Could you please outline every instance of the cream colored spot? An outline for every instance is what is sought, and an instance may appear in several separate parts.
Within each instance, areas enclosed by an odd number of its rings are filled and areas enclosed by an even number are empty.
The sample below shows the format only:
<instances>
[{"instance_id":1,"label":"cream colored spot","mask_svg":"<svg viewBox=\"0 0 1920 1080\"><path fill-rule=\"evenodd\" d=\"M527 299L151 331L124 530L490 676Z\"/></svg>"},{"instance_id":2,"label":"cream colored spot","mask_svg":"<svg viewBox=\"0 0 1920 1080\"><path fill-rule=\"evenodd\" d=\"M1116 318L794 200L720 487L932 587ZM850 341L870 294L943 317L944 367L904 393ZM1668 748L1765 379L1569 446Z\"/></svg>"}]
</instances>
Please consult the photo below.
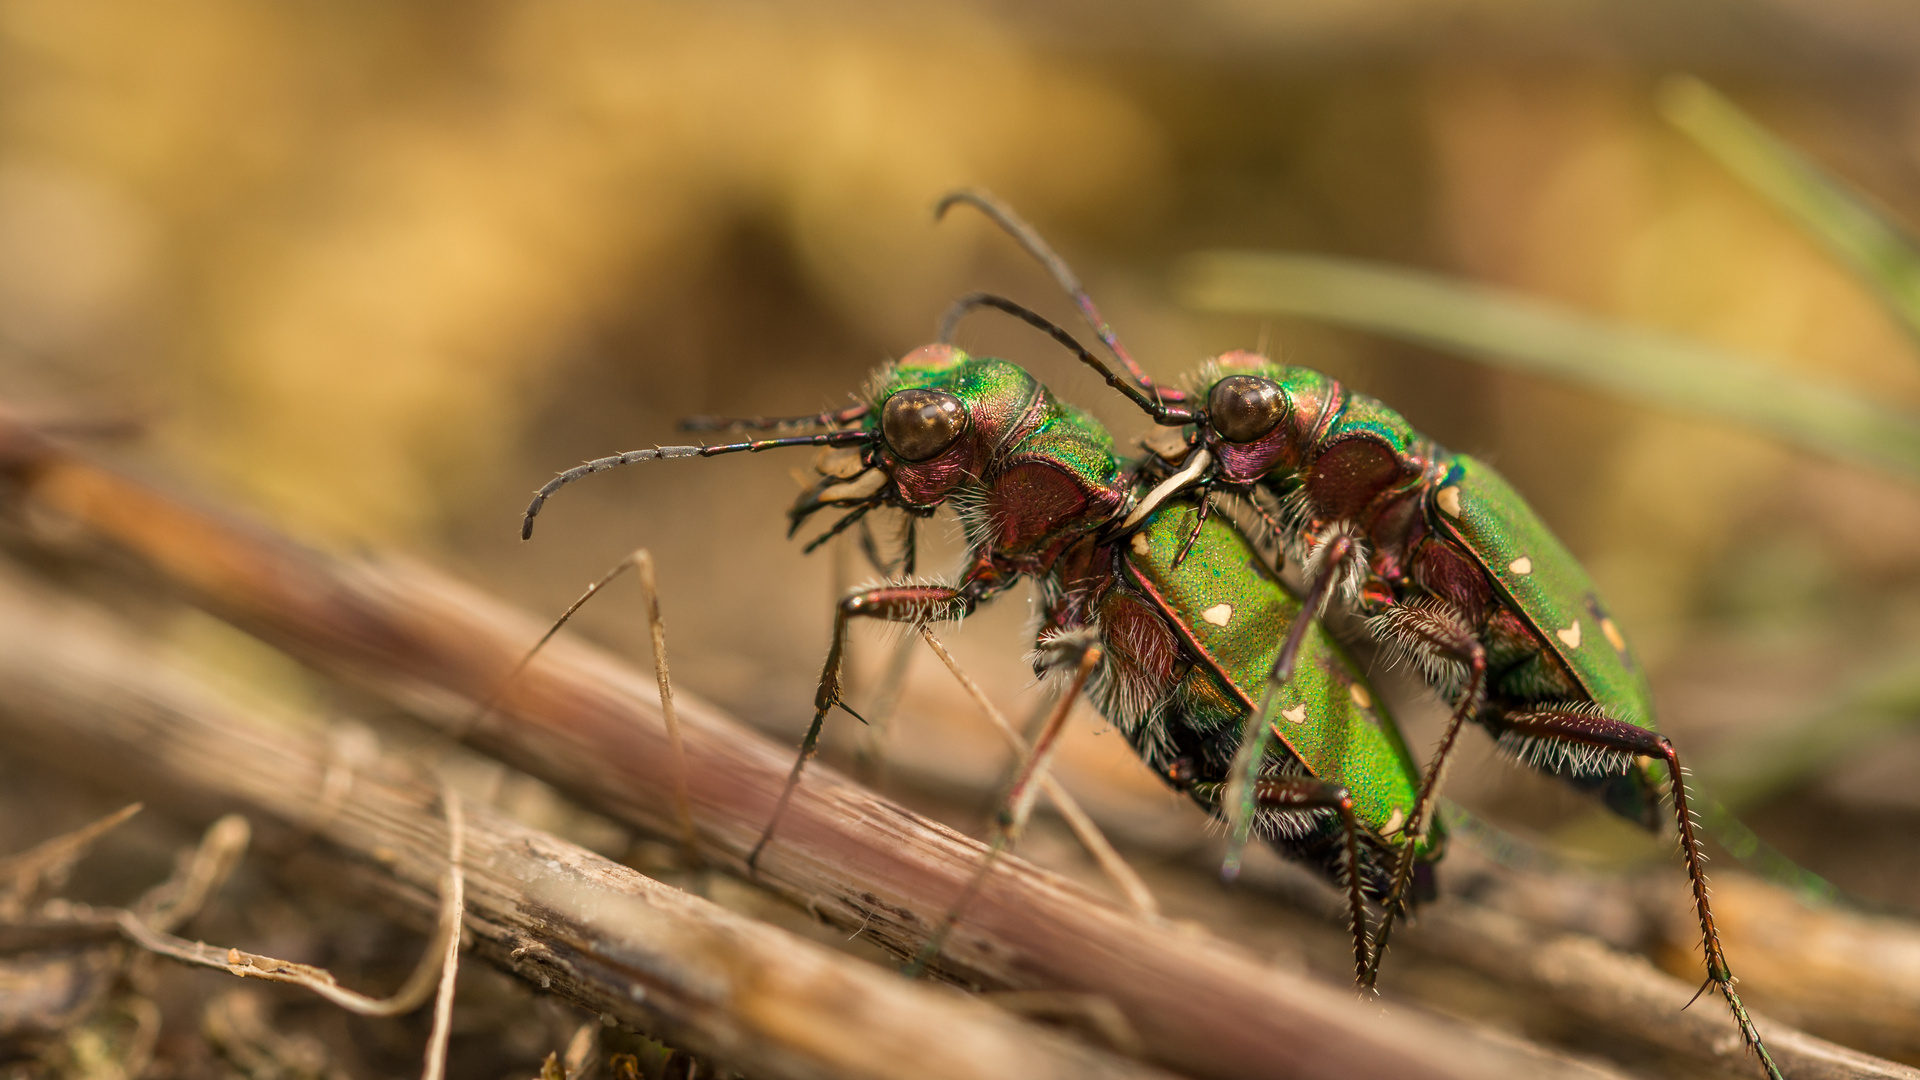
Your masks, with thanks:
<instances>
[{"instance_id":1,"label":"cream colored spot","mask_svg":"<svg viewBox=\"0 0 1920 1080\"><path fill-rule=\"evenodd\" d=\"M1436 501L1440 509L1452 517L1458 518L1461 512L1460 493L1458 486L1449 486L1439 490L1436 497Z\"/></svg>"},{"instance_id":2,"label":"cream colored spot","mask_svg":"<svg viewBox=\"0 0 1920 1080\"><path fill-rule=\"evenodd\" d=\"M1356 682L1350 686L1350 696L1354 704L1363 709L1371 706L1371 697L1367 690Z\"/></svg>"},{"instance_id":3,"label":"cream colored spot","mask_svg":"<svg viewBox=\"0 0 1920 1080\"><path fill-rule=\"evenodd\" d=\"M1603 618L1600 622L1600 627L1604 636L1616 651L1625 653L1626 649L1626 643L1623 635L1614 622L1609 618Z\"/></svg>"},{"instance_id":4,"label":"cream colored spot","mask_svg":"<svg viewBox=\"0 0 1920 1080\"><path fill-rule=\"evenodd\" d=\"M1232 619L1233 610L1230 604L1222 603L1205 609L1201 614L1204 621L1219 627L1226 627Z\"/></svg>"},{"instance_id":5,"label":"cream colored spot","mask_svg":"<svg viewBox=\"0 0 1920 1080\"><path fill-rule=\"evenodd\" d=\"M1523 576L1531 573L1532 565L1529 557L1521 556L1510 563L1508 568L1512 573Z\"/></svg>"},{"instance_id":6,"label":"cream colored spot","mask_svg":"<svg viewBox=\"0 0 1920 1080\"><path fill-rule=\"evenodd\" d=\"M1283 710L1281 716L1293 724L1304 724L1307 720L1307 708L1304 703L1289 710Z\"/></svg>"},{"instance_id":7,"label":"cream colored spot","mask_svg":"<svg viewBox=\"0 0 1920 1080\"><path fill-rule=\"evenodd\" d=\"M1406 824L1406 814L1399 808L1395 808L1388 820L1381 829L1381 836L1390 837L1400 832Z\"/></svg>"},{"instance_id":8,"label":"cream colored spot","mask_svg":"<svg viewBox=\"0 0 1920 1080\"><path fill-rule=\"evenodd\" d=\"M1576 649L1580 646L1582 638L1581 628L1577 616L1567 628L1556 630L1555 635L1570 649Z\"/></svg>"},{"instance_id":9,"label":"cream colored spot","mask_svg":"<svg viewBox=\"0 0 1920 1080\"><path fill-rule=\"evenodd\" d=\"M1130 545L1133 552L1142 557L1147 557L1150 553L1151 547L1147 535L1142 532L1135 534L1132 538Z\"/></svg>"}]
</instances>

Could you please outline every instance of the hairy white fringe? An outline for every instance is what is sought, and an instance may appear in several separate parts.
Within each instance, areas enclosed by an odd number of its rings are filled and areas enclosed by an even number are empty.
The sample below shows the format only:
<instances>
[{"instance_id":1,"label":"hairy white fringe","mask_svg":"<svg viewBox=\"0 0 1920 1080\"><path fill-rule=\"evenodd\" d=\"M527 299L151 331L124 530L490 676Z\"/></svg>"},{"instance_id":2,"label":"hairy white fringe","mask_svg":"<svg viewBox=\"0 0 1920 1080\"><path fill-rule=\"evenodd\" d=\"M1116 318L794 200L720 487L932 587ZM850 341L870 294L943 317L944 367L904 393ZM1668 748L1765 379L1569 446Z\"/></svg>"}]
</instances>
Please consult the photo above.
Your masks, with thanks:
<instances>
[{"instance_id":1,"label":"hairy white fringe","mask_svg":"<svg viewBox=\"0 0 1920 1080\"><path fill-rule=\"evenodd\" d=\"M1310 545L1303 540L1297 562L1301 567L1304 581L1310 583L1318 579L1323 567L1328 546L1336 538L1346 536L1352 543L1352 552L1339 570L1339 577L1329 597L1337 596L1349 603L1357 600L1366 577L1370 554L1364 533L1350 522L1336 522L1320 531Z\"/></svg>"},{"instance_id":2,"label":"hairy white fringe","mask_svg":"<svg viewBox=\"0 0 1920 1080\"><path fill-rule=\"evenodd\" d=\"M1382 646L1385 660L1389 667L1409 666L1430 686L1446 700L1453 701L1464 691L1470 677L1470 666L1459 659L1445 655L1432 642L1421 636L1413 629L1420 616L1448 619L1452 614L1441 601L1422 598L1403 604L1393 605L1365 622L1366 634Z\"/></svg>"},{"instance_id":3,"label":"hairy white fringe","mask_svg":"<svg viewBox=\"0 0 1920 1080\"><path fill-rule=\"evenodd\" d=\"M1627 751L1590 746L1565 740L1525 735L1510 731L1500 735L1496 745L1498 752L1520 762L1546 772L1577 777L1597 777L1627 774L1632 768L1637 755ZM1581 702L1550 706L1555 711L1605 717L1606 713L1594 702Z\"/></svg>"},{"instance_id":4,"label":"hairy white fringe","mask_svg":"<svg viewBox=\"0 0 1920 1080\"><path fill-rule=\"evenodd\" d=\"M1099 713L1137 747L1142 758L1151 767L1165 767L1175 756L1166 720L1169 700L1152 698L1137 685L1118 676L1110 654L1096 664L1084 691ZM1028 658L1041 683L1056 693L1064 692L1071 682L1080 650L1087 644L1101 644L1103 637L1097 625L1081 629L1041 631Z\"/></svg>"}]
</instances>

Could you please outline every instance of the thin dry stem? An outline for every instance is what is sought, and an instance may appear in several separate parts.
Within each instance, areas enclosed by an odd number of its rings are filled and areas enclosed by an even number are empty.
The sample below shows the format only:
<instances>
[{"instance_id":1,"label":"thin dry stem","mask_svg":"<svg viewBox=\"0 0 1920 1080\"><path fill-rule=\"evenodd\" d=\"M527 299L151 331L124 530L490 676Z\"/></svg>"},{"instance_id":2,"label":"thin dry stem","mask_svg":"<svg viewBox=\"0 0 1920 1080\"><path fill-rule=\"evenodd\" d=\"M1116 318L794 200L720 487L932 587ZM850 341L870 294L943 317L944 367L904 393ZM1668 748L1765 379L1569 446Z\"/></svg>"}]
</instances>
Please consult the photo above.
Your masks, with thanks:
<instances>
[{"instance_id":1,"label":"thin dry stem","mask_svg":"<svg viewBox=\"0 0 1920 1080\"><path fill-rule=\"evenodd\" d=\"M465 891L460 848L465 842L459 799L448 789L444 794L448 836L448 870L443 880L441 910L435 938L401 988L387 998L377 999L339 985L335 977L325 969L242 951L186 941L143 919L138 909L117 912L115 919L123 934L144 949L188 964L225 970L234 975L300 985L335 1005L360 1015L375 1017L399 1016L422 1006L438 985L441 1002L436 1007L434 1034L429 1043L425 1080L437 1080L444 1069L445 1043L451 1011L453 978L456 971ZM179 891L183 897L196 897L190 909L183 904L169 907L167 921L175 925L190 916L236 865L250 838L243 819L231 814L210 828L187 868Z\"/></svg>"},{"instance_id":2,"label":"thin dry stem","mask_svg":"<svg viewBox=\"0 0 1920 1080\"><path fill-rule=\"evenodd\" d=\"M0 922L18 921L35 898L47 887L55 887L99 839L139 812L143 804L133 803L79 828L49 839L26 850L0 859Z\"/></svg>"},{"instance_id":3,"label":"thin dry stem","mask_svg":"<svg viewBox=\"0 0 1920 1080\"><path fill-rule=\"evenodd\" d=\"M461 941L461 922L465 911L463 853L465 841L464 814L458 794L443 784L442 793L449 837L445 895L441 928L444 938L432 1028L427 1045L422 1080L443 1080L450 1037Z\"/></svg>"},{"instance_id":4,"label":"thin dry stem","mask_svg":"<svg viewBox=\"0 0 1920 1080\"><path fill-rule=\"evenodd\" d=\"M629 558L636 569L642 591L649 628L662 717L673 760L674 808L680 829L685 855L690 866L700 866L698 835L693 819L686 775L686 757L683 739L675 707L667 659L665 631L654 564L651 554L644 547L633 552Z\"/></svg>"},{"instance_id":5,"label":"thin dry stem","mask_svg":"<svg viewBox=\"0 0 1920 1080\"><path fill-rule=\"evenodd\" d=\"M129 913L148 929L162 933L173 931L197 914L237 868L251 840L251 827L243 816L230 813L216 821L203 835L202 842L187 854L175 876L144 895Z\"/></svg>"}]
</instances>

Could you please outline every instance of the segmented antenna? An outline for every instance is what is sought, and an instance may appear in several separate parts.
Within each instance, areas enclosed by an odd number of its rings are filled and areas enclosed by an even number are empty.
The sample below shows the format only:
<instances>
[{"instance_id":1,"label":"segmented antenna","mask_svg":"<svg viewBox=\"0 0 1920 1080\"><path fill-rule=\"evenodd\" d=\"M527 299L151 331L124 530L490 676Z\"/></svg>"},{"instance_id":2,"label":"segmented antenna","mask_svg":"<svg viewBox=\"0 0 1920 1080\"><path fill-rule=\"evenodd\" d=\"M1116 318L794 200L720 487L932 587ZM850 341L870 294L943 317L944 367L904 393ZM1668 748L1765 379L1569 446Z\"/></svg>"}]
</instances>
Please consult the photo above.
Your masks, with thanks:
<instances>
[{"instance_id":1,"label":"segmented antenna","mask_svg":"<svg viewBox=\"0 0 1920 1080\"><path fill-rule=\"evenodd\" d=\"M969 312L980 307L989 307L1015 316L1046 333L1072 352L1083 362L1101 374L1108 385L1119 391L1162 426L1179 426L1195 422L1195 412L1188 408L1170 405L1148 397L1139 389L1123 380L1065 330L1039 314L997 294L978 292L962 297L951 305L941 321L941 342L946 343L960 320Z\"/></svg>"},{"instance_id":2,"label":"segmented antenna","mask_svg":"<svg viewBox=\"0 0 1920 1080\"><path fill-rule=\"evenodd\" d=\"M530 539L534 519L548 499L565 485L591 474L634 463L656 460L714 456L742 452L758 452L769 449L797 446L839 446L856 445L872 441L873 435L864 431L854 430L729 444L709 445L668 446L634 451L593 460L560 473L536 492L523 517L522 540Z\"/></svg>"},{"instance_id":3,"label":"segmented antenna","mask_svg":"<svg viewBox=\"0 0 1920 1080\"><path fill-rule=\"evenodd\" d=\"M864 418L870 410L870 405L860 403L838 411L829 411L802 416L767 418L762 417L736 418L703 415L685 418L678 422L677 429L685 431L759 430L774 430L805 427L843 427Z\"/></svg>"},{"instance_id":4,"label":"segmented antenna","mask_svg":"<svg viewBox=\"0 0 1920 1080\"><path fill-rule=\"evenodd\" d=\"M1123 367L1139 389L1159 400L1181 402L1188 398L1184 392L1158 386L1144 371L1120 341L1074 272L1029 223L1020 217L1011 207L984 189L963 189L944 196L935 207L936 222L955 204L969 205L980 211L1009 235L1031 256L1044 266L1062 289L1069 294L1085 320L1105 347Z\"/></svg>"}]
</instances>

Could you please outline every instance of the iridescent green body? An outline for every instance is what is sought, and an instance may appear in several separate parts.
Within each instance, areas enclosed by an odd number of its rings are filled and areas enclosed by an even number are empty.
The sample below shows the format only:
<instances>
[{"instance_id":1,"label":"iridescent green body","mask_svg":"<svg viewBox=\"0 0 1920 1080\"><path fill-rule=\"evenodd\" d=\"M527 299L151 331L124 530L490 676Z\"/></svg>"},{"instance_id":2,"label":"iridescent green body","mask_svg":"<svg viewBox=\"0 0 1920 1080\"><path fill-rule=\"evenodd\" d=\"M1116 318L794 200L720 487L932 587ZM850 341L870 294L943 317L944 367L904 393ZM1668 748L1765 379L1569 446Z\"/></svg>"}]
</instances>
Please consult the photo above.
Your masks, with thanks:
<instances>
[{"instance_id":1,"label":"iridescent green body","mask_svg":"<svg viewBox=\"0 0 1920 1080\"><path fill-rule=\"evenodd\" d=\"M1175 502L1156 511L1128 547L1127 570L1133 581L1160 602L1206 670L1232 690L1235 722L1243 722L1259 703L1284 638L1301 605L1245 537L1222 517L1209 518L1187 559L1175 568L1173 558L1192 530L1195 507ZM1317 625L1310 627L1291 681L1275 690L1270 722L1279 743L1313 775L1348 787L1361 820L1384 836L1398 831L1411 810L1419 773L1393 720L1344 651ZM1189 695L1189 712L1198 711L1207 695Z\"/></svg>"},{"instance_id":2,"label":"iridescent green body","mask_svg":"<svg viewBox=\"0 0 1920 1080\"><path fill-rule=\"evenodd\" d=\"M1188 498L1161 504L1115 552L1119 576L1101 606L1101 629L1111 660L1094 696L1105 714L1129 737L1147 762L1211 813L1225 816L1219 801L1243 729L1267 691L1267 680L1301 602L1274 573L1267 559L1233 523L1217 514L1206 519L1188 556L1176 565L1176 554L1194 531L1197 504ZM1418 787L1419 772L1392 717L1346 652L1316 624L1310 628L1292 679L1275 688L1268 721L1273 736L1262 771L1267 775L1308 775L1346 788L1361 827L1363 877L1370 892L1384 894L1396 849L1388 845L1409 820ZM1330 814L1313 819L1262 814L1255 828L1269 843L1337 874L1341 825ZM1441 845L1436 831L1419 850L1423 863L1438 857Z\"/></svg>"},{"instance_id":3,"label":"iridescent green body","mask_svg":"<svg viewBox=\"0 0 1920 1080\"><path fill-rule=\"evenodd\" d=\"M1542 639L1571 671L1589 698L1606 704L1618 718L1653 728L1651 690L1646 675L1582 567L1497 471L1467 454L1454 455L1435 493L1433 523L1456 537L1463 546L1479 555L1484 569L1508 598L1542 634Z\"/></svg>"},{"instance_id":4,"label":"iridescent green body","mask_svg":"<svg viewBox=\"0 0 1920 1080\"><path fill-rule=\"evenodd\" d=\"M1159 425L1185 428L1184 448L1151 457L1143 471L1158 478L1149 499L1192 498L1204 522L1217 493L1245 496L1273 524L1306 583L1306 600L1272 670L1286 672L1322 605L1337 595L1387 657L1410 662L1454 710L1423 776L1405 832L1419 838L1429 826L1440 777L1463 723L1474 719L1530 765L1600 792L1614 810L1655 828L1662 785L1670 798L1702 935L1708 983L1725 998L1747 1044L1774 1080L1781 1076L1738 996L1716 929L1678 750L1655 728L1646 676L1579 565L1505 481L1484 464L1435 446L1389 407L1311 369L1279 365L1255 353L1228 353L1207 364L1187 391L1161 388L1130 355L1073 272L1030 225L987 192L955 192L939 204L977 207L1048 269L1125 374L1124 378L1057 329L1053 334ZM1207 576L1188 583L1177 572L1188 548L1228 550L1195 526L1163 565L1150 536L1130 572L1144 589L1156 579L1167 593L1198 585L1196 597L1167 601L1194 652L1211 658L1214 679L1234 686L1245 704L1244 674L1260 669L1253 640L1208 633L1191 615L1234 612L1231 601L1210 601ZM1372 948L1358 950L1360 985L1370 986L1417 863L1401 858ZM977 295L958 307L988 306L1045 323L1011 303ZM1329 750L1307 737L1294 750L1297 763ZM1279 790L1249 768L1246 791ZM1345 765L1370 759L1350 747L1330 754ZM1130 523L1152 509L1148 503L1129 512ZM1301 778L1295 789L1325 782Z\"/></svg>"},{"instance_id":5,"label":"iridescent green body","mask_svg":"<svg viewBox=\"0 0 1920 1080\"><path fill-rule=\"evenodd\" d=\"M1384 644L1412 652L1442 692L1455 699L1463 687L1456 657L1437 655L1433 642L1395 633L1415 623L1397 616L1425 604L1444 607L1462 634L1480 642L1486 655L1485 703L1474 715L1498 736L1507 735L1503 718L1539 707L1585 707L1649 731L1657 730L1646 676L1581 566L1509 484L1484 462L1445 450L1423 436L1397 411L1318 372L1244 353L1223 356L1201 372L1202 388L1238 375L1268 380L1282 393L1282 418L1270 435L1245 442L1205 441L1218 459L1213 482L1259 491L1287 516L1294 557L1304 560L1316 538L1344 528L1366 540L1358 607ZM1615 810L1652 826L1656 821L1661 769L1645 762L1623 767L1621 757L1558 751L1518 738L1513 745L1539 767L1601 792Z\"/></svg>"}]
</instances>

